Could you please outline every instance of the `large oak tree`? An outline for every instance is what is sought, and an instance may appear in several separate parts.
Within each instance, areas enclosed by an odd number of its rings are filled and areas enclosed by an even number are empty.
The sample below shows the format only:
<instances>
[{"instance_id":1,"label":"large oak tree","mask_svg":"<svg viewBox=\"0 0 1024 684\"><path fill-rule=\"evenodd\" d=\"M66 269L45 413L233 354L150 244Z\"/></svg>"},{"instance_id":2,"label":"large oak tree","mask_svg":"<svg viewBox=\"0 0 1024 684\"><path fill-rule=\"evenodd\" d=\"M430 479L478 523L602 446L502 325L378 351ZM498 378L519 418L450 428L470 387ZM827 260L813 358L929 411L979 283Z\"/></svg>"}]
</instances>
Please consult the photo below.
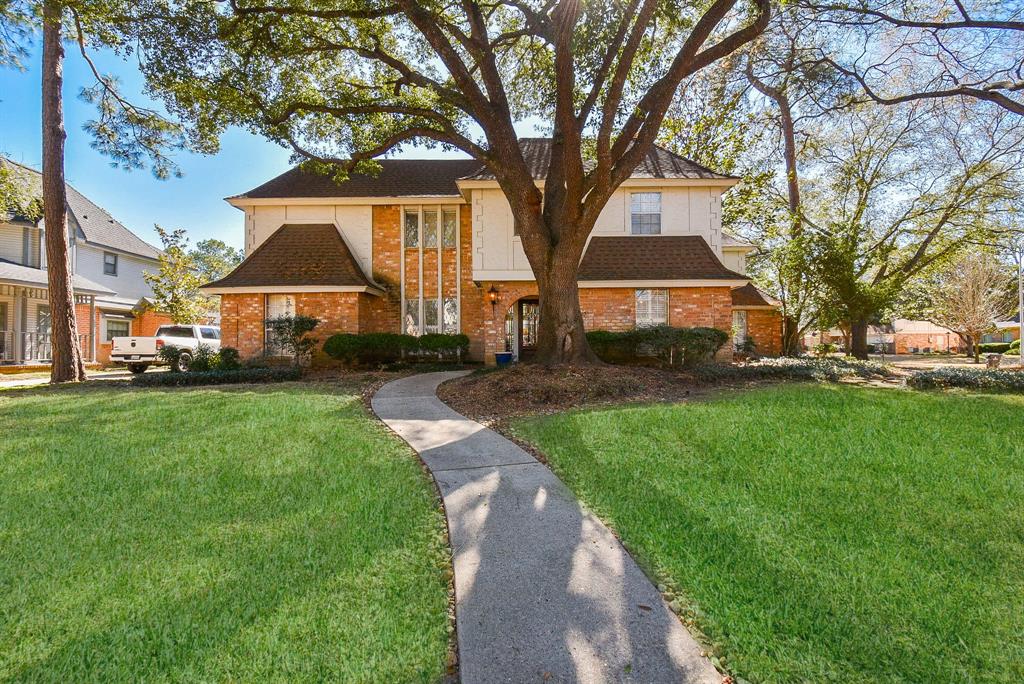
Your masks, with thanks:
<instances>
[{"instance_id":1,"label":"large oak tree","mask_svg":"<svg viewBox=\"0 0 1024 684\"><path fill-rule=\"evenodd\" d=\"M225 126L240 125L292 148L297 160L341 178L353 170L373 171L373 159L411 142L461 150L488 167L507 196L539 288L541 313L537 360L546 363L585 363L595 359L585 339L576 283L577 268L588 236L608 199L651 149L674 97L685 80L759 36L770 18L769 0L716 0L699 4L665 0L338 0L312 3L293 0L231 0L227 3L148 1L137 7L149 20L139 25L146 75L174 113L190 123L195 145L211 146ZM530 118L552 134L551 156L539 188L517 142L516 125Z\"/></svg>"}]
</instances>

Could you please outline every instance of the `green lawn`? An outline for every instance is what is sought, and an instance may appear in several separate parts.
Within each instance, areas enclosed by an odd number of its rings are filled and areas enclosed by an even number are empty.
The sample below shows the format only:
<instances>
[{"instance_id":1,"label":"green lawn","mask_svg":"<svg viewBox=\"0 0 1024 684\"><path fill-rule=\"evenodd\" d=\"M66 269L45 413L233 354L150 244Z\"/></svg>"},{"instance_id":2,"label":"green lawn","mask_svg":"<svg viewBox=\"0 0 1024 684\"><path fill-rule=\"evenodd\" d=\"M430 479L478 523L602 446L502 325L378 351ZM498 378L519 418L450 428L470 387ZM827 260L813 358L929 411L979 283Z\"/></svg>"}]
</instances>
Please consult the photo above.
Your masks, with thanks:
<instances>
[{"instance_id":1,"label":"green lawn","mask_svg":"<svg viewBox=\"0 0 1024 684\"><path fill-rule=\"evenodd\" d=\"M0 681L432 681L443 676L448 640L447 554L436 493L411 452L370 417L356 396L322 386L281 385L250 390L135 391L113 387L0 393Z\"/></svg>"},{"instance_id":2,"label":"green lawn","mask_svg":"<svg viewBox=\"0 0 1024 684\"><path fill-rule=\"evenodd\" d=\"M539 445L566 483L620 533L626 543L654 573L666 578L696 612L698 622L738 676L761 682L1019 682L1024 680L1024 397L926 393L833 386L788 386L732 395L704 403L578 412L518 422L516 432Z\"/></svg>"}]
</instances>

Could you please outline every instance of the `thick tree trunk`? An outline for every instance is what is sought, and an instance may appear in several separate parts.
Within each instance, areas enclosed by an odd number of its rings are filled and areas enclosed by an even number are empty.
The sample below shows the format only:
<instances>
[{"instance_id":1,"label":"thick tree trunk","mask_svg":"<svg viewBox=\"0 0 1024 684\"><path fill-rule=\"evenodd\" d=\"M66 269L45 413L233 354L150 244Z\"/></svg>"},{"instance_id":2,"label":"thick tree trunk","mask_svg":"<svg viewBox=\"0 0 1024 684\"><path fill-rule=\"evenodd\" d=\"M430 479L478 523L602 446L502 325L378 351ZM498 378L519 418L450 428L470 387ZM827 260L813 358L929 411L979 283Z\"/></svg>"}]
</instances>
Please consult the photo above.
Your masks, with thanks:
<instances>
[{"instance_id":1,"label":"thick tree trunk","mask_svg":"<svg viewBox=\"0 0 1024 684\"><path fill-rule=\"evenodd\" d=\"M42 138L43 142L42 167L43 203L48 276L48 288L51 317L51 342L52 354L51 383L79 381L85 379L85 368L78 340L73 291L69 264L68 229L64 175L64 150L65 134L62 103L63 69L64 52L61 33L62 4L55 0L45 0L43 8Z\"/></svg>"},{"instance_id":2,"label":"thick tree trunk","mask_svg":"<svg viewBox=\"0 0 1024 684\"><path fill-rule=\"evenodd\" d=\"M868 360L868 354L867 339L868 323L867 319L862 319L851 322L850 331L850 346L851 354L856 358L862 360Z\"/></svg>"},{"instance_id":3,"label":"thick tree trunk","mask_svg":"<svg viewBox=\"0 0 1024 684\"><path fill-rule=\"evenodd\" d=\"M782 352L783 356L792 357L798 357L802 352L800 336L800 328L799 323L793 316L787 316L783 318L782 339Z\"/></svg>"},{"instance_id":4,"label":"thick tree trunk","mask_svg":"<svg viewBox=\"0 0 1024 684\"><path fill-rule=\"evenodd\" d=\"M547 366L568 365L590 365L600 363L586 339L584 324L579 302L579 293L577 279L579 256L566 249L560 250L555 248L543 269L535 269L540 302L540 314L537 351L534 358L536 362Z\"/></svg>"}]
</instances>

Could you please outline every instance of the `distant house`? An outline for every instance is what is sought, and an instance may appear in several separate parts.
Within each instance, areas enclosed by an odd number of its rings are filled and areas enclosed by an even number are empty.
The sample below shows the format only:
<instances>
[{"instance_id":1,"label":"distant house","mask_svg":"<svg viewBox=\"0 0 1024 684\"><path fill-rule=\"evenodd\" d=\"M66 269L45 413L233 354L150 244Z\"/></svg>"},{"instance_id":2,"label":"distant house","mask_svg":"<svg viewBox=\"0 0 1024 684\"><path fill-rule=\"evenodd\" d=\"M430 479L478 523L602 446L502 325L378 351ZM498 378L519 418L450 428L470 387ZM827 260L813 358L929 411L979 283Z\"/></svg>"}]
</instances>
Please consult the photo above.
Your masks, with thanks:
<instances>
[{"instance_id":1,"label":"distant house","mask_svg":"<svg viewBox=\"0 0 1024 684\"><path fill-rule=\"evenodd\" d=\"M244 212L246 259L235 271L203 289L221 296L222 342L248 356L262 355L268 348L265 319L292 312L319 317L324 336L336 332L462 333L469 337L471 358L493 364L497 352L527 359L536 348L539 310L538 289L508 201L492 174L477 161L384 159L378 176L353 174L343 183L296 168L227 201ZM647 325L712 326L740 339L752 337L760 354L779 353L782 321L776 305L755 289L745 274L745 259L753 247L722 232L721 195L740 180L708 169L661 148L654 148L608 201L588 241L579 268L579 296L587 329L624 330ZM532 165L538 186L542 185L550 152L550 139L521 139L524 158ZM721 349L720 358L732 356L732 344Z\"/></svg>"},{"instance_id":2,"label":"distant house","mask_svg":"<svg viewBox=\"0 0 1024 684\"><path fill-rule=\"evenodd\" d=\"M1016 316L1004 321L998 321L994 323L995 331L982 335L982 343L1001 343L1012 342L1020 338L1020 312Z\"/></svg>"},{"instance_id":3,"label":"distant house","mask_svg":"<svg viewBox=\"0 0 1024 684\"><path fill-rule=\"evenodd\" d=\"M88 362L107 363L110 351L110 339L114 336L151 333L169 318L151 309L147 299L153 293L143 278L143 272L156 272L160 251L140 238L103 209L67 184L68 235L78 330L83 354ZM43 220L35 221L23 216L0 214L0 368L48 363L52 356L50 317ZM0 160L19 175L30 188L39 189L40 174L33 169L5 160Z\"/></svg>"},{"instance_id":4,"label":"distant house","mask_svg":"<svg viewBox=\"0 0 1024 684\"><path fill-rule=\"evenodd\" d=\"M933 353L959 353L965 348L960 336L951 330L927 321L904 319L895 319L892 323L868 326L867 343L879 353L900 354ZM804 344L807 350L822 342L834 344L840 351L846 351L846 342L845 335L839 328L826 331L813 331L805 336Z\"/></svg>"}]
</instances>

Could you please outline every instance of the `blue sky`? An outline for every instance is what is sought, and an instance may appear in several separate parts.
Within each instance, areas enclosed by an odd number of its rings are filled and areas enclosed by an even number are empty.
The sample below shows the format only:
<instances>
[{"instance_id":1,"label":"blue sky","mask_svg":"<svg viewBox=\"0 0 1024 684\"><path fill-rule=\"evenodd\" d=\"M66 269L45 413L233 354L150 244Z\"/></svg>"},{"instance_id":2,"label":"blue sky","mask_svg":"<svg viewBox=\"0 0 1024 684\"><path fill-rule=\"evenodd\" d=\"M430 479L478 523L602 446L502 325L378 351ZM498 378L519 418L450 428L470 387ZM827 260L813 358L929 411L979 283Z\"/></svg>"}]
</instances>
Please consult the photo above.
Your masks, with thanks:
<instances>
[{"instance_id":1,"label":"blue sky","mask_svg":"<svg viewBox=\"0 0 1024 684\"><path fill-rule=\"evenodd\" d=\"M289 154L285 149L241 130L229 130L222 139L220 152L212 156L179 153L174 156L185 176L159 181L148 170L130 171L112 168L108 159L90 147L89 135L82 130L82 125L94 117L94 107L77 98L82 85L92 85L91 72L73 46L68 46L65 68L64 108L68 138L66 144L66 180L148 242L159 244L153 225L158 224L167 229L185 228L193 244L200 239L217 238L237 247L243 246L243 213L227 204L222 198L253 188L287 169ZM38 48L27 61L25 72L0 68L0 154L35 168L41 168L40 93L41 89ZM135 66L107 53L94 56L102 72L119 75L124 92L140 103L150 102L141 95L143 81ZM411 149L395 156L430 157L451 155L440 152Z\"/></svg>"}]
</instances>

